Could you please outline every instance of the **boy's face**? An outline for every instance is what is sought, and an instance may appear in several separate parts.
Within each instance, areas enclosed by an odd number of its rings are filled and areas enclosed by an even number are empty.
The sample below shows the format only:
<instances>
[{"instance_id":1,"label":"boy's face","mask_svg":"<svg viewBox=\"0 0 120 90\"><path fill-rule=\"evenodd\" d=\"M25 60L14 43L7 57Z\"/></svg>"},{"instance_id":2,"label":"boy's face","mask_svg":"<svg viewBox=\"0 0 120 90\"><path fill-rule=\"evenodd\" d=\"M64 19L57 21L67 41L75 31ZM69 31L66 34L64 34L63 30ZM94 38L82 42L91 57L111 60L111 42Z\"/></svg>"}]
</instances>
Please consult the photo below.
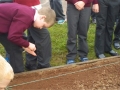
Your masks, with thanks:
<instances>
[{"instance_id":1,"label":"boy's face","mask_svg":"<svg viewBox=\"0 0 120 90\"><path fill-rule=\"evenodd\" d=\"M45 21L46 16L45 15L41 15L38 17L37 18L34 22L34 27L41 29L44 28L48 28L49 26Z\"/></svg>"},{"instance_id":2,"label":"boy's face","mask_svg":"<svg viewBox=\"0 0 120 90\"><path fill-rule=\"evenodd\" d=\"M1 81L0 84L0 90L5 90L6 86L7 87L11 80L5 79Z\"/></svg>"}]
</instances>

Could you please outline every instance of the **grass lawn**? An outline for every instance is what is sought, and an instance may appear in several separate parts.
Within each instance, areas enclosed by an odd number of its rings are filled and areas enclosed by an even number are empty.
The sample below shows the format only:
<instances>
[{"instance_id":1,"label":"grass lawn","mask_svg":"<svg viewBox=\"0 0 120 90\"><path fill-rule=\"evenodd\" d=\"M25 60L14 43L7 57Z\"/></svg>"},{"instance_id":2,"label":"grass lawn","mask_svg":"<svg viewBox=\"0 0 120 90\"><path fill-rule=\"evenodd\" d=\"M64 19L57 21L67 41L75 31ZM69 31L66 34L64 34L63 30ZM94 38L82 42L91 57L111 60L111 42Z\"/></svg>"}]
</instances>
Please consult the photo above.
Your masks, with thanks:
<instances>
[{"instance_id":1,"label":"grass lawn","mask_svg":"<svg viewBox=\"0 0 120 90\"><path fill-rule=\"evenodd\" d=\"M52 52L51 65L53 66L57 66L66 64L66 57L67 51L66 47L67 37L67 23L65 23L61 25L55 24L53 27L49 28L50 33L51 37L52 47ZM88 40L87 38L89 48L89 52L88 56L89 60L97 59L96 58L94 50L94 41L95 37L94 39L95 35L95 24L90 24L89 30L88 33ZM5 56L5 52L3 47L4 46L0 45L0 55L1 53L4 57ZM76 62L79 62L79 58L77 55L76 60ZM119 53L120 53L120 50L115 50L113 47L113 49ZM106 54L106 56L110 56L108 55ZM25 58L24 59L25 61Z\"/></svg>"}]
</instances>

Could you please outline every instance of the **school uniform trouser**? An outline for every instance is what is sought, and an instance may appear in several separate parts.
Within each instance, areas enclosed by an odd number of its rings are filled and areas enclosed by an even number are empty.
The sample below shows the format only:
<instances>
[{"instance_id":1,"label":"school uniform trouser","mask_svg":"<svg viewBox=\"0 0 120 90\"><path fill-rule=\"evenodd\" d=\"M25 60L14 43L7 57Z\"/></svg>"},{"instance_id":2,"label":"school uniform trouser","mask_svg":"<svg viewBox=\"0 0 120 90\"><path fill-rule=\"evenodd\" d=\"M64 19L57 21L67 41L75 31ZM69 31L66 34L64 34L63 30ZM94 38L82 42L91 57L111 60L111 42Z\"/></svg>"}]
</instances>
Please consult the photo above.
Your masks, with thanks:
<instances>
[{"instance_id":1,"label":"school uniform trouser","mask_svg":"<svg viewBox=\"0 0 120 90\"><path fill-rule=\"evenodd\" d=\"M120 18L114 32L114 38L113 42L115 43L116 42L120 42Z\"/></svg>"},{"instance_id":2,"label":"school uniform trouser","mask_svg":"<svg viewBox=\"0 0 120 90\"><path fill-rule=\"evenodd\" d=\"M65 20L65 16L63 12L63 9L61 0L50 0L50 4L51 8L55 11L56 15L56 21L61 20Z\"/></svg>"},{"instance_id":3,"label":"school uniform trouser","mask_svg":"<svg viewBox=\"0 0 120 90\"><path fill-rule=\"evenodd\" d=\"M96 19L96 13L91 10L91 17L93 19L91 20Z\"/></svg>"},{"instance_id":4,"label":"school uniform trouser","mask_svg":"<svg viewBox=\"0 0 120 90\"><path fill-rule=\"evenodd\" d=\"M96 55L103 54L106 52L110 52L112 49L111 45L112 43L112 38L114 29L113 31L113 29L115 20L117 16L119 10L118 7L119 9L119 4L120 0L113 0L115 1L111 0L98 0L99 8L100 11L99 12L97 15L97 19L96 17L97 21L96 33L95 40L95 49Z\"/></svg>"},{"instance_id":5,"label":"school uniform trouser","mask_svg":"<svg viewBox=\"0 0 120 90\"><path fill-rule=\"evenodd\" d=\"M24 71L23 59L22 55L22 51L23 51L21 47L13 43L7 39L7 36L9 35L5 34L0 34L0 43L2 44L9 55L10 59L10 64L12 67L14 71L14 73L19 73Z\"/></svg>"},{"instance_id":6,"label":"school uniform trouser","mask_svg":"<svg viewBox=\"0 0 120 90\"><path fill-rule=\"evenodd\" d=\"M77 51L78 51L78 55L81 57L87 57L88 51L87 38L87 34L89 26L89 22L91 13L91 9L90 7L86 7L82 10L80 11L76 9L74 5L70 4L67 4L67 19L68 29L68 33L67 48L68 50L67 59L75 59L76 55L77 55ZM77 43L78 41L78 45Z\"/></svg>"},{"instance_id":7,"label":"school uniform trouser","mask_svg":"<svg viewBox=\"0 0 120 90\"><path fill-rule=\"evenodd\" d=\"M28 53L26 55L26 67L30 68L32 70L39 68L45 68L50 67L51 52L51 41L49 32L46 28L42 29L34 28L36 27L32 27L28 29L28 41L35 44L36 48L36 52L37 56L34 56Z\"/></svg>"}]
</instances>

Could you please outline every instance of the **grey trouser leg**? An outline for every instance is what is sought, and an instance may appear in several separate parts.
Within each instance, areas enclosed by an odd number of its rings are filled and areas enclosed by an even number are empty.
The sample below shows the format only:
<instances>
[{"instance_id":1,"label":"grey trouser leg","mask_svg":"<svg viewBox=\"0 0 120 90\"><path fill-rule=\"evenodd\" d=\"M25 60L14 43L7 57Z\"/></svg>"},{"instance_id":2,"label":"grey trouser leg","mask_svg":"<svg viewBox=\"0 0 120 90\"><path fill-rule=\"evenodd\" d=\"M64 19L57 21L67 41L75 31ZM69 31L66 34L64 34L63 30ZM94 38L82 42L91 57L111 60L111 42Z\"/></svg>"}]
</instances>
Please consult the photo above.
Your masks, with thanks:
<instances>
[{"instance_id":1,"label":"grey trouser leg","mask_svg":"<svg viewBox=\"0 0 120 90\"><path fill-rule=\"evenodd\" d=\"M56 21L61 20L65 20L65 15L63 13L63 9L61 0L50 0L50 4L51 8L55 11L56 15Z\"/></svg>"},{"instance_id":2,"label":"grey trouser leg","mask_svg":"<svg viewBox=\"0 0 120 90\"><path fill-rule=\"evenodd\" d=\"M98 0L100 10L98 14L97 15L97 19L96 17L97 21L96 33L95 40L95 49L96 55L103 54L105 53L103 52L108 52L112 50L112 46L111 48L112 42L112 38L114 29L113 29L116 18L119 10L119 6L120 0L113 0L115 1L111 0Z\"/></svg>"},{"instance_id":3,"label":"grey trouser leg","mask_svg":"<svg viewBox=\"0 0 120 90\"><path fill-rule=\"evenodd\" d=\"M43 68L50 67L51 52L51 42L50 35L48 30L44 28L45 29L40 29L42 30L32 27L28 29L28 41L32 43L35 43L36 47L36 52L37 56L32 56L32 55L27 53L26 56L26 66L32 68L30 69Z\"/></svg>"},{"instance_id":4,"label":"grey trouser leg","mask_svg":"<svg viewBox=\"0 0 120 90\"><path fill-rule=\"evenodd\" d=\"M75 5L67 4L67 19L68 29L68 33L67 48L68 50L67 59L75 59L75 58L77 54L77 50L80 57L86 57L88 53L87 37L87 34L89 26L89 21L91 13L91 8L89 7L85 7L83 10L79 11L73 6ZM77 41L78 43L78 51L77 48ZM78 41L76 40L78 39ZM77 37L78 35L78 38Z\"/></svg>"},{"instance_id":5,"label":"grey trouser leg","mask_svg":"<svg viewBox=\"0 0 120 90\"><path fill-rule=\"evenodd\" d=\"M0 43L2 44L9 55L10 59L10 63L14 71L14 73L19 73L24 71L24 67L22 55L22 48L19 46L11 42L7 39L7 34L0 34Z\"/></svg>"}]
</instances>

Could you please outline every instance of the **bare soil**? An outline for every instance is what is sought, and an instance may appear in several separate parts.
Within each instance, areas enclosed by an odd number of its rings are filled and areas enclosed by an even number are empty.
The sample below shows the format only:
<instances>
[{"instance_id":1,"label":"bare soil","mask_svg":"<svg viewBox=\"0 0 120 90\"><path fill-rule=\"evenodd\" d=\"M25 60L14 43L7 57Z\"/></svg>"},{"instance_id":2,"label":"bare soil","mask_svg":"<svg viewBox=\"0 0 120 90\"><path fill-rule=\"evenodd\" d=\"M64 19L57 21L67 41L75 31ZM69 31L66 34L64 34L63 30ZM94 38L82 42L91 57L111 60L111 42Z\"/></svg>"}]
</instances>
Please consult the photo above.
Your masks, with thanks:
<instances>
[{"instance_id":1,"label":"bare soil","mask_svg":"<svg viewBox=\"0 0 120 90\"><path fill-rule=\"evenodd\" d=\"M120 57L108 57L110 58L92 60L87 62L83 63L82 62L74 64L61 66L38 70L26 72L18 74L16 74L14 80L10 83L9 88L12 90L120 90Z\"/></svg>"}]
</instances>

